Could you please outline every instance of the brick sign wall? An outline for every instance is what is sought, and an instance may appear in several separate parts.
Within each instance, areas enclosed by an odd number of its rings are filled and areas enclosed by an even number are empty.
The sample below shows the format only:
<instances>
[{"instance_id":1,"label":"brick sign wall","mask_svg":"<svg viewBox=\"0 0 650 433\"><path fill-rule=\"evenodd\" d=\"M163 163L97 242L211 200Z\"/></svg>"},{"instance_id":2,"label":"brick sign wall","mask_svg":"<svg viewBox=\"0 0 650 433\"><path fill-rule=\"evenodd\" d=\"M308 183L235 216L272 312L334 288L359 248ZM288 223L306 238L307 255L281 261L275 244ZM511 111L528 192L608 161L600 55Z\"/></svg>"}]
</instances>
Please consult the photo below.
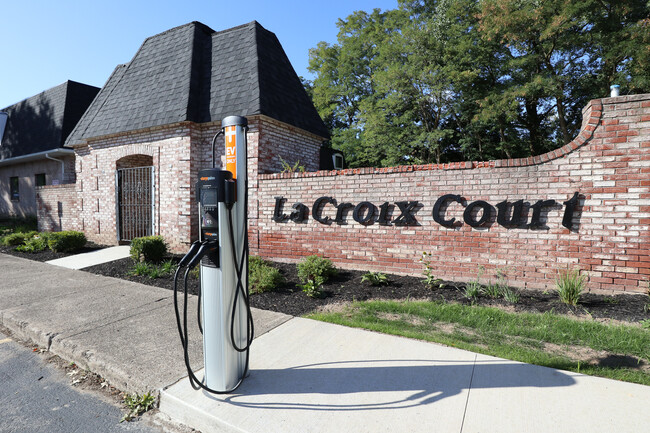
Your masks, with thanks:
<instances>
[{"instance_id":1,"label":"brick sign wall","mask_svg":"<svg viewBox=\"0 0 650 433\"><path fill-rule=\"evenodd\" d=\"M575 140L559 149L543 155L522 159L402 167L288 174L260 174L258 187L259 219L252 222L252 253L282 261L297 261L306 255L318 254L331 258L339 267L418 275L423 271L419 259L424 251L432 254L431 261L437 276L445 279L463 281L475 278L481 266L486 269L484 279L493 278L498 269L507 273L511 285L535 288L551 288L558 270L568 267L580 268L589 278L588 288L597 291L644 291L650 271L650 94L593 100L583 111L583 129Z\"/></svg>"}]
</instances>

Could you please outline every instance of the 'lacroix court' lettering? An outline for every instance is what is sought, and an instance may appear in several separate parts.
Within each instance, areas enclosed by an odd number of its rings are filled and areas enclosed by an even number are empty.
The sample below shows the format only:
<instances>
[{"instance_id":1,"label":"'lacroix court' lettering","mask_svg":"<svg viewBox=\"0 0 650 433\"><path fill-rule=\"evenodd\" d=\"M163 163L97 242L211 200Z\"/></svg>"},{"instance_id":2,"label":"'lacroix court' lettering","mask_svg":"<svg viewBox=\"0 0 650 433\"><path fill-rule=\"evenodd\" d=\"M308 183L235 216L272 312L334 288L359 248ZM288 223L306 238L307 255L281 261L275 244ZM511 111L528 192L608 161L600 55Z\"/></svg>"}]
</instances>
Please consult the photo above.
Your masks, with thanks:
<instances>
[{"instance_id":1,"label":"'lacroix court' lettering","mask_svg":"<svg viewBox=\"0 0 650 433\"><path fill-rule=\"evenodd\" d=\"M573 218L578 209L579 193L575 192L571 198L561 204L552 199L539 200L532 204L519 200L513 202L503 201L496 204L496 208L486 201L478 200L469 203L462 196L454 194L446 194L438 198L433 207L432 214L434 221L444 227L453 228L466 224L474 228L486 227L495 221L500 225L507 228L525 228L538 229L545 228L546 214L550 209L564 208L562 225L571 231ZM341 225L347 224L352 210L352 221L365 226L373 224L400 226L420 226L415 214L423 207L419 201L384 202L379 206L367 201L356 204L344 202L338 203L334 197L323 196L315 200L311 209L312 218L319 223L327 225L334 223ZM276 222L287 222L304 223L308 221L309 208L302 203L294 203L290 209L294 210L288 215L284 213L284 205L287 200L283 197L275 197L275 205L272 219ZM463 207L463 222L446 216L448 208L452 206L459 206ZM335 217L324 216L324 210L328 207L336 208Z\"/></svg>"}]
</instances>

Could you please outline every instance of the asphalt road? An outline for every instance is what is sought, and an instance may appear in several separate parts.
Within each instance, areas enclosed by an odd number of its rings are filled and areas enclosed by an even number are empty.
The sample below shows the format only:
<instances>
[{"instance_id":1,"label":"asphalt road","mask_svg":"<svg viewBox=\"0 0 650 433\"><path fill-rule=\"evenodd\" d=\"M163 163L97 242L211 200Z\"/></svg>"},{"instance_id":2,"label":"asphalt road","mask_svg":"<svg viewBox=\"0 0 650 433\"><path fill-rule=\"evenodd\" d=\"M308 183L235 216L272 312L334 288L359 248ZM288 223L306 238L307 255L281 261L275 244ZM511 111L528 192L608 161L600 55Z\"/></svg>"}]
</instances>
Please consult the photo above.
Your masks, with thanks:
<instances>
[{"instance_id":1,"label":"asphalt road","mask_svg":"<svg viewBox=\"0 0 650 433\"><path fill-rule=\"evenodd\" d=\"M121 432L160 433L160 431L141 422L119 423L122 416L122 409L88 392L80 391L70 385L70 380L63 372L48 364L41 356L0 333L0 433L21 432L65 433L88 432Z\"/></svg>"}]
</instances>

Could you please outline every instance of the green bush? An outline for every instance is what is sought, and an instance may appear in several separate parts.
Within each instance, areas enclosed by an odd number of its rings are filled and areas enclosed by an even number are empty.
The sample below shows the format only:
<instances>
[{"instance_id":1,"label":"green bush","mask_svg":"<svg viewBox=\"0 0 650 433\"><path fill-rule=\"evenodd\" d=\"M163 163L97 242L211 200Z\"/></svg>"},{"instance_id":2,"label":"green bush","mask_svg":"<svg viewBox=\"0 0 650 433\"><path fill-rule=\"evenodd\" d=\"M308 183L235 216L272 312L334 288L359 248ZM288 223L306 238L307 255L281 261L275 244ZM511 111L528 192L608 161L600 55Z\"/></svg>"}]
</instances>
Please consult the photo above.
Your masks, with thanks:
<instances>
[{"instance_id":1,"label":"green bush","mask_svg":"<svg viewBox=\"0 0 650 433\"><path fill-rule=\"evenodd\" d=\"M24 232L26 233L21 232L13 233L6 236L2 239L2 244L5 246L16 246L25 244L28 240L34 237L38 233L34 231Z\"/></svg>"},{"instance_id":2,"label":"green bush","mask_svg":"<svg viewBox=\"0 0 650 433\"><path fill-rule=\"evenodd\" d=\"M261 293L274 290L285 283L285 279L278 269L272 266L266 261L259 257L251 256L248 263L248 276L249 288L251 293Z\"/></svg>"},{"instance_id":3,"label":"green bush","mask_svg":"<svg viewBox=\"0 0 650 433\"><path fill-rule=\"evenodd\" d=\"M47 245L52 251L59 252L74 252L82 248L86 245L87 240L84 233L76 231L63 231L59 232L52 232L47 235Z\"/></svg>"},{"instance_id":4,"label":"green bush","mask_svg":"<svg viewBox=\"0 0 650 433\"><path fill-rule=\"evenodd\" d=\"M164 257L167 252L167 246L162 236L149 236L147 237L134 238L131 242L130 253L131 258L136 261L143 261L157 263L163 260Z\"/></svg>"},{"instance_id":5,"label":"green bush","mask_svg":"<svg viewBox=\"0 0 650 433\"><path fill-rule=\"evenodd\" d=\"M43 251L48 248L47 240L45 236L41 236L39 235L26 240L24 244L17 247L16 250L21 252L34 253Z\"/></svg>"},{"instance_id":6,"label":"green bush","mask_svg":"<svg viewBox=\"0 0 650 433\"><path fill-rule=\"evenodd\" d=\"M332 277L336 275L337 271L332 262L328 259L315 255L304 258L298 265L298 276L302 283L306 284L310 281L319 286L327 282Z\"/></svg>"},{"instance_id":7,"label":"green bush","mask_svg":"<svg viewBox=\"0 0 650 433\"><path fill-rule=\"evenodd\" d=\"M565 271L558 272L558 276L555 280L556 288L561 301L569 305L576 306L586 283L586 275L580 275L579 269L570 270L568 269Z\"/></svg>"}]
</instances>

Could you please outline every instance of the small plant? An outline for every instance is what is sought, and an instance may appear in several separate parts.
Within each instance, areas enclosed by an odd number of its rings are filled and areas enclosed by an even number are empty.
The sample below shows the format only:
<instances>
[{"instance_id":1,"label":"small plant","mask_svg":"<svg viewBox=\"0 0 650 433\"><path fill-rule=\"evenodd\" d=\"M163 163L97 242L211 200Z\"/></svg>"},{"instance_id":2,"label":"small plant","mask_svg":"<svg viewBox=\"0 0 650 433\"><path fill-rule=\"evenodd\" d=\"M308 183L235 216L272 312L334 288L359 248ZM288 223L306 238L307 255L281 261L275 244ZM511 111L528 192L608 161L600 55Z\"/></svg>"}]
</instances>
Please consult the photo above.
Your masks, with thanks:
<instances>
[{"instance_id":1,"label":"small plant","mask_svg":"<svg viewBox=\"0 0 650 433\"><path fill-rule=\"evenodd\" d=\"M436 278L433 272L430 258L432 257L432 253L423 252L422 256L419 260L424 266L423 274L425 277L425 283L428 287L432 289L436 287L440 288L444 286L440 278Z\"/></svg>"},{"instance_id":2,"label":"small plant","mask_svg":"<svg viewBox=\"0 0 650 433\"><path fill-rule=\"evenodd\" d=\"M45 237L42 237L37 235L37 236L31 238L25 241L23 245L17 247L16 250L17 251L29 253L35 253L43 251L48 248L47 242Z\"/></svg>"},{"instance_id":3,"label":"small plant","mask_svg":"<svg viewBox=\"0 0 650 433\"><path fill-rule=\"evenodd\" d=\"M285 280L283 276L278 269L270 265L270 263L257 256L250 256L248 264L248 278L250 290L251 293L261 293L274 290L284 284Z\"/></svg>"},{"instance_id":4,"label":"small plant","mask_svg":"<svg viewBox=\"0 0 650 433\"><path fill-rule=\"evenodd\" d=\"M129 272L129 275L140 276L146 276L152 279L160 278L162 276L171 274L175 271L176 265L172 260L168 260L159 265L157 265L147 262L136 262L133 266Z\"/></svg>"},{"instance_id":5,"label":"small plant","mask_svg":"<svg viewBox=\"0 0 650 433\"><path fill-rule=\"evenodd\" d=\"M571 270L567 268L565 271L558 272L558 276L555 280L556 289L558 293L559 297L562 302L575 307L578 303L582 292L583 292L587 277L584 275L580 275L579 269L575 269Z\"/></svg>"},{"instance_id":6,"label":"small plant","mask_svg":"<svg viewBox=\"0 0 650 433\"><path fill-rule=\"evenodd\" d=\"M336 275L337 271L333 264L329 259L321 257L317 255L313 255L305 258L298 264L298 276L303 284L307 284L310 280L319 287L326 282L332 277Z\"/></svg>"},{"instance_id":7,"label":"small plant","mask_svg":"<svg viewBox=\"0 0 650 433\"><path fill-rule=\"evenodd\" d=\"M13 233L8 235L3 238L2 243L5 246L17 246L22 245L37 234L35 231L25 232L25 233L21 232Z\"/></svg>"},{"instance_id":8,"label":"small plant","mask_svg":"<svg viewBox=\"0 0 650 433\"><path fill-rule=\"evenodd\" d=\"M372 272L370 271L362 276L361 281L370 283L372 286L376 286L387 285L390 283L387 276L381 272Z\"/></svg>"},{"instance_id":9,"label":"small plant","mask_svg":"<svg viewBox=\"0 0 650 433\"><path fill-rule=\"evenodd\" d=\"M144 413L153 408L155 401L155 397L150 393L146 393L142 395L136 393L131 394L126 394L124 397L124 403L129 411L128 413L123 416L120 422L126 421L130 421L134 418Z\"/></svg>"},{"instance_id":10,"label":"small plant","mask_svg":"<svg viewBox=\"0 0 650 433\"><path fill-rule=\"evenodd\" d=\"M473 302L477 300L481 292L481 285L474 281L469 283L464 287L463 292L463 296L467 299Z\"/></svg>"},{"instance_id":11,"label":"small plant","mask_svg":"<svg viewBox=\"0 0 650 433\"><path fill-rule=\"evenodd\" d=\"M650 313L650 281L646 281L646 282L648 286L646 290L646 293L648 297L647 301L643 308L644 308L644 312L648 313L649 311Z\"/></svg>"},{"instance_id":12,"label":"small plant","mask_svg":"<svg viewBox=\"0 0 650 433\"><path fill-rule=\"evenodd\" d=\"M172 261L174 260L167 260L160 265L160 269L163 274L167 275L172 274L174 273L176 269L176 264Z\"/></svg>"},{"instance_id":13,"label":"small plant","mask_svg":"<svg viewBox=\"0 0 650 433\"><path fill-rule=\"evenodd\" d=\"M481 288L481 293L489 297L489 298L496 299L502 296L503 294L501 289L499 285L497 284L493 284L490 282L492 281L488 282L487 286ZM468 283L472 285L472 282Z\"/></svg>"},{"instance_id":14,"label":"small plant","mask_svg":"<svg viewBox=\"0 0 650 433\"><path fill-rule=\"evenodd\" d=\"M47 235L47 245L52 251L59 252L74 252L79 250L84 247L87 241L84 233L76 231L63 231L59 232L52 232Z\"/></svg>"},{"instance_id":15,"label":"small plant","mask_svg":"<svg viewBox=\"0 0 650 433\"><path fill-rule=\"evenodd\" d=\"M167 246L162 236L149 236L145 237L134 238L131 242L130 253L131 258L135 261L143 261L156 263L161 262L167 252Z\"/></svg>"},{"instance_id":16,"label":"small plant","mask_svg":"<svg viewBox=\"0 0 650 433\"><path fill-rule=\"evenodd\" d=\"M308 280L305 284L301 285L302 291L308 296L314 298L320 298L323 296L322 287L319 283L318 285L314 280Z\"/></svg>"},{"instance_id":17,"label":"small plant","mask_svg":"<svg viewBox=\"0 0 650 433\"><path fill-rule=\"evenodd\" d=\"M642 328L650 330L650 319L645 319L640 321L640 324Z\"/></svg>"},{"instance_id":18,"label":"small plant","mask_svg":"<svg viewBox=\"0 0 650 433\"><path fill-rule=\"evenodd\" d=\"M502 295L504 299L508 302L513 304L517 304L518 303L520 299L520 295L517 291L510 288L506 286L502 291Z\"/></svg>"},{"instance_id":19,"label":"small plant","mask_svg":"<svg viewBox=\"0 0 650 433\"><path fill-rule=\"evenodd\" d=\"M136 262L132 268L129 273L129 275L140 276L149 276L151 272L151 270L154 266L146 262Z\"/></svg>"},{"instance_id":20,"label":"small plant","mask_svg":"<svg viewBox=\"0 0 650 433\"><path fill-rule=\"evenodd\" d=\"M292 165L288 164L280 155L280 161L282 168L282 173L293 173L297 172L304 173L306 170L304 165L301 165L299 160L296 160L294 164Z\"/></svg>"}]
</instances>

